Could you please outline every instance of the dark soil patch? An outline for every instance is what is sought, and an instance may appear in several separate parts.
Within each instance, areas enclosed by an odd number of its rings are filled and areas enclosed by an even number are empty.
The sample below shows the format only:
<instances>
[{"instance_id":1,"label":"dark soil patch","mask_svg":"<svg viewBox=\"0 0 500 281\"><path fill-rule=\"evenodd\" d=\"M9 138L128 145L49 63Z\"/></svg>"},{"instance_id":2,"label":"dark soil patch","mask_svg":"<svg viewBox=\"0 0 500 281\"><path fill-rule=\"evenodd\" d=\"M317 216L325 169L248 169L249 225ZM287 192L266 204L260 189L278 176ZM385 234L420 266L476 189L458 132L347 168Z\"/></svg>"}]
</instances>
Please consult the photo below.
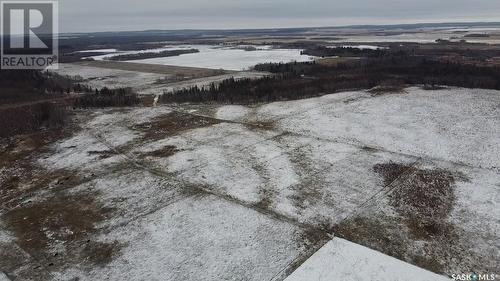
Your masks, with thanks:
<instances>
[{"instance_id":1,"label":"dark soil patch","mask_svg":"<svg viewBox=\"0 0 500 281\"><path fill-rule=\"evenodd\" d=\"M132 129L137 129L145 132L144 140L156 140L175 135L185 131L214 125L221 122L212 118L177 112L173 112L162 117L155 120L155 121L137 125Z\"/></svg>"},{"instance_id":2,"label":"dark soil patch","mask_svg":"<svg viewBox=\"0 0 500 281\"><path fill-rule=\"evenodd\" d=\"M35 202L7 212L2 218L6 227L16 238L18 246L35 259L27 264L32 267L34 261L40 261L44 269L50 271L60 271L65 268L80 267L91 269L97 267L103 267L110 263L120 252L122 245L116 242L108 243L92 241L97 232L96 224L103 221L110 215L111 209L102 207L94 201L92 194L63 195L59 194L43 202ZM17 261L16 253L7 253L1 257L13 262ZM29 277L37 281L35 273L31 272Z\"/></svg>"},{"instance_id":3,"label":"dark soil patch","mask_svg":"<svg viewBox=\"0 0 500 281\"><path fill-rule=\"evenodd\" d=\"M164 148L150 152L141 155L144 157L150 156L149 157L167 158L172 156L182 150L177 149L177 147L175 146L165 146Z\"/></svg>"},{"instance_id":4,"label":"dark soil patch","mask_svg":"<svg viewBox=\"0 0 500 281\"><path fill-rule=\"evenodd\" d=\"M426 240L421 240L414 237L409 228L405 227L405 220L397 215L389 214L385 214L376 208L371 208L361 215L347 219L333 228L335 235L365 246L399 259L410 263L439 274L452 273L457 269L468 271L482 269L475 266L480 258L467 250L470 245L470 241L460 242L458 235L453 228L448 228L448 235L435 236ZM466 255L462 254L467 251Z\"/></svg>"},{"instance_id":5,"label":"dark soil patch","mask_svg":"<svg viewBox=\"0 0 500 281\"><path fill-rule=\"evenodd\" d=\"M60 190L75 186L81 182L82 180L75 172L62 169L62 170L47 171L30 165L24 165L25 163L16 163L14 170L16 170L16 175L4 182L0 181L1 186L0 191L0 197L2 200L0 204L0 208L11 209L15 207L28 196L38 190L49 189Z\"/></svg>"},{"instance_id":6,"label":"dark soil patch","mask_svg":"<svg viewBox=\"0 0 500 281\"><path fill-rule=\"evenodd\" d=\"M43 258L45 253L48 252L50 245L56 241L62 241L67 242L74 241L83 237L94 231L94 224L104 220L106 215L111 210L100 207L94 202L93 198L87 195L70 196L64 195L58 195L46 201L33 203L10 211L3 216L8 228L17 236L19 246L23 249L36 257Z\"/></svg>"},{"instance_id":7,"label":"dark soil patch","mask_svg":"<svg viewBox=\"0 0 500 281\"><path fill-rule=\"evenodd\" d=\"M18 176L15 176L11 177L6 181L2 183L2 190L11 190L16 189L20 181L20 179ZM0 195L2 191L0 189Z\"/></svg>"},{"instance_id":8,"label":"dark soil patch","mask_svg":"<svg viewBox=\"0 0 500 281\"><path fill-rule=\"evenodd\" d=\"M394 233L390 231L391 226L390 223L392 223L390 219L386 219L380 220L373 217L358 216L347 220L338 225L333 228L335 235L353 242L373 248L393 257L400 259L404 259L407 246L404 242L404 239L397 235L403 235L400 233Z\"/></svg>"},{"instance_id":9,"label":"dark soil patch","mask_svg":"<svg viewBox=\"0 0 500 281\"><path fill-rule=\"evenodd\" d=\"M51 280L52 278L42 265L36 261L26 256L26 255L15 243L11 242L6 243L0 242L0 271L7 275L8 278L5 280Z\"/></svg>"},{"instance_id":10,"label":"dark soil patch","mask_svg":"<svg viewBox=\"0 0 500 281\"><path fill-rule=\"evenodd\" d=\"M463 174L455 173L442 169L421 169L408 165L393 163L378 164L373 167L374 171L382 176L386 186L394 184L395 188L388 196L388 201L396 213L388 212L378 208L370 209L358 216L350 218L335 226L333 231L339 236L359 244L363 245L437 273L444 273L452 266L465 266L469 261L465 259L456 260L463 249L456 229L447 220L455 203L454 185L456 181L464 181L468 179ZM414 241L420 241L417 247Z\"/></svg>"},{"instance_id":11,"label":"dark soil patch","mask_svg":"<svg viewBox=\"0 0 500 281\"><path fill-rule=\"evenodd\" d=\"M267 189L263 189L259 192L260 200L255 206L258 208L265 210L269 210L274 201L276 196L275 191Z\"/></svg>"},{"instance_id":12,"label":"dark soil patch","mask_svg":"<svg viewBox=\"0 0 500 281\"><path fill-rule=\"evenodd\" d=\"M110 150L107 150L103 151L87 151L88 155L99 155L99 158L100 160L109 158L117 154L115 151Z\"/></svg>"},{"instance_id":13,"label":"dark soil patch","mask_svg":"<svg viewBox=\"0 0 500 281\"><path fill-rule=\"evenodd\" d=\"M368 152L375 152L378 150L375 148L367 146L364 146L360 148L363 149L361 150Z\"/></svg>"},{"instance_id":14,"label":"dark soil patch","mask_svg":"<svg viewBox=\"0 0 500 281\"><path fill-rule=\"evenodd\" d=\"M307 228L302 232L301 237L301 238L303 242L304 240L305 246L316 245L319 243L325 242L329 240L330 240L325 228Z\"/></svg>"},{"instance_id":15,"label":"dark soil patch","mask_svg":"<svg viewBox=\"0 0 500 281\"><path fill-rule=\"evenodd\" d=\"M51 144L70 135L76 127L72 127L64 130L51 130L43 131L28 135L20 135L6 139L2 139L2 143L0 146L0 178L0 208L5 209L10 209L16 206L26 197L34 191L46 188L54 181L59 181L55 184L62 186L64 182L75 182L80 179L75 177L73 172L64 170L47 171L33 164L40 157L41 153L48 152Z\"/></svg>"},{"instance_id":16,"label":"dark soil patch","mask_svg":"<svg viewBox=\"0 0 500 281\"><path fill-rule=\"evenodd\" d=\"M454 185L456 181L467 181L466 175L455 173L442 169L421 169L408 165L392 163L374 165L374 171L378 173L383 177L385 185L395 184L395 188L388 196L388 202L394 209L396 213L377 208L371 208L360 215L346 220L334 227L335 234L339 236L432 271L438 273L448 272L452 268L466 268L475 262L476 257L467 257L455 258L462 255L465 249L459 237L458 230L447 221L455 203Z\"/></svg>"},{"instance_id":17,"label":"dark soil patch","mask_svg":"<svg viewBox=\"0 0 500 281\"><path fill-rule=\"evenodd\" d=\"M261 198L259 202L255 204L255 207L260 208L258 209L269 210L273 202L272 199L264 196L264 197Z\"/></svg>"},{"instance_id":18,"label":"dark soil patch","mask_svg":"<svg viewBox=\"0 0 500 281\"><path fill-rule=\"evenodd\" d=\"M120 251L121 247L118 243L111 243L95 242L88 240L81 254L83 259L89 261L92 265L102 267L110 263L113 259Z\"/></svg>"},{"instance_id":19,"label":"dark soil patch","mask_svg":"<svg viewBox=\"0 0 500 281\"><path fill-rule=\"evenodd\" d=\"M418 266L422 268L424 268L433 272L439 273L443 273L444 269L444 264L436 259L437 258L431 257L417 256L413 258L413 263Z\"/></svg>"},{"instance_id":20,"label":"dark soil patch","mask_svg":"<svg viewBox=\"0 0 500 281\"><path fill-rule=\"evenodd\" d=\"M374 171L380 175L382 175L384 180L384 185L387 186L391 184L397 179L405 172L413 169L411 166L394 163L390 163L382 164L378 164L373 167Z\"/></svg>"},{"instance_id":21,"label":"dark soil patch","mask_svg":"<svg viewBox=\"0 0 500 281\"><path fill-rule=\"evenodd\" d=\"M424 170L409 166L392 163L386 164L378 164L374 166L374 170L383 176L386 184L395 181L399 175L405 171L410 171L408 175L398 180L398 187L389 195L390 203L405 221L407 226L411 229L413 235L420 239L429 239L435 236L449 235L452 228L446 224L446 219L452 211L455 202L454 185L457 176L448 171L440 169L430 170ZM466 176L460 175L457 179L462 179Z\"/></svg>"},{"instance_id":22,"label":"dark soil patch","mask_svg":"<svg viewBox=\"0 0 500 281\"><path fill-rule=\"evenodd\" d=\"M331 239L325 230L326 229L311 227L309 227L302 230L299 240L303 245L306 251L291 263L288 267L285 272L286 276L290 275L294 271L298 268L318 250L323 246Z\"/></svg>"},{"instance_id":23,"label":"dark soil patch","mask_svg":"<svg viewBox=\"0 0 500 281\"><path fill-rule=\"evenodd\" d=\"M15 137L5 138L0 141L0 208L4 213L16 207L32 195L36 191L51 187L65 187L67 183L79 182L80 178L76 176L74 172L65 170L48 171L34 164L42 153L51 151L50 144L67 137L79 128L75 122L63 129L44 130L31 134L13 136Z\"/></svg>"},{"instance_id":24,"label":"dark soil patch","mask_svg":"<svg viewBox=\"0 0 500 281\"><path fill-rule=\"evenodd\" d=\"M1 139L2 144L0 146L0 167L10 167L14 161L21 160L30 156L35 152L39 152L43 147L67 136L70 134L70 130L64 130L56 129L54 130L49 130L27 135L19 135L14 137Z\"/></svg>"},{"instance_id":25,"label":"dark soil patch","mask_svg":"<svg viewBox=\"0 0 500 281\"><path fill-rule=\"evenodd\" d=\"M262 122L257 122L250 124L245 124L245 127L249 129L250 130L273 130L277 129L277 126L275 121L260 121Z\"/></svg>"}]
</instances>

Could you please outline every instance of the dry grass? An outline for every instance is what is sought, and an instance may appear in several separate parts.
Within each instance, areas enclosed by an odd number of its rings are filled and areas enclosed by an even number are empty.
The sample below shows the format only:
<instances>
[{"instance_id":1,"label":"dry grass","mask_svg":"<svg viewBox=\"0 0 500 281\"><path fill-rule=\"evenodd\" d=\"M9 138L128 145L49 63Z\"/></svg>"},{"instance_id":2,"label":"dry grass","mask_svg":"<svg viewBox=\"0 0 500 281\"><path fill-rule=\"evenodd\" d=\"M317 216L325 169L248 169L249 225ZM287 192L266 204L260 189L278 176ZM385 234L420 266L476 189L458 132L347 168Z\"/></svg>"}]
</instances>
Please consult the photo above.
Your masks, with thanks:
<instances>
[{"instance_id":1,"label":"dry grass","mask_svg":"<svg viewBox=\"0 0 500 281\"><path fill-rule=\"evenodd\" d=\"M274 130L278 129L278 127L275 121L261 121L257 122L254 122L250 124L245 124L245 127L250 130Z\"/></svg>"},{"instance_id":2,"label":"dry grass","mask_svg":"<svg viewBox=\"0 0 500 281\"><path fill-rule=\"evenodd\" d=\"M57 241L74 241L81 238L94 229L94 224L105 219L105 215L109 210L99 207L90 196L55 196L46 201L41 202L37 202L14 209L4 215L7 226L16 236L19 244L25 251L38 253L39 252L48 251L51 242Z\"/></svg>"},{"instance_id":3,"label":"dry grass","mask_svg":"<svg viewBox=\"0 0 500 281\"><path fill-rule=\"evenodd\" d=\"M33 164L36 158L43 152L48 150L48 145L66 136L70 135L70 129L66 130L53 130L40 132L29 135L21 135L9 138L5 140L0 147L0 209L8 210L18 205L26 195L37 190L41 190L48 187L50 183L55 182L60 186L68 182L77 181L80 179L75 177L73 172L64 170L57 170L48 172Z\"/></svg>"},{"instance_id":4,"label":"dry grass","mask_svg":"<svg viewBox=\"0 0 500 281\"><path fill-rule=\"evenodd\" d=\"M396 258L404 260L405 254L407 250L407 246L404 241L403 234L401 233L394 233L390 231L391 227L391 220L387 218L379 218L360 215L349 219L334 227L333 230L335 235L365 246L378 250Z\"/></svg>"},{"instance_id":5,"label":"dry grass","mask_svg":"<svg viewBox=\"0 0 500 281\"><path fill-rule=\"evenodd\" d=\"M96 202L91 194L75 194L69 195L62 192L54 192L52 197L43 201L32 202L18 207L1 216L8 230L14 234L19 246L37 260L42 261L48 271L57 270L70 264L83 262L87 267L92 268L96 266L106 266L119 252L122 246L115 243L105 243L92 241L97 230L95 225L106 220L112 210L101 206ZM16 258L7 254L6 259ZM61 247L53 247L57 245L64 245Z\"/></svg>"},{"instance_id":6,"label":"dry grass","mask_svg":"<svg viewBox=\"0 0 500 281\"><path fill-rule=\"evenodd\" d=\"M117 256L121 248L121 246L117 243L108 243L98 242L87 240L81 254L82 258L80 259L89 261L90 266L94 266L103 267L111 262L115 256Z\"/></svg>"},{"instance_id":7,"label":"dry grass","mask_svg":"<svg viewBox=\"0 0 500 281\"><path fill-rule=\"evenodd\" d=\"M156 140L164 138L168 136L172 136L188 130L205 127L220 123L218 120L211 118L176 112L172 112L162 117L155 119L154 121L141 124L134 126L133 130L139 130L145 132L144 140Z\"/></svg>"},{"instance_id":8,"label":"dry grass","mask_svg":"<svg viewBox=\"0 0 500 281\"><path fill-rule=\"evenodd\" d=\"M388 163L374 165L374 170L384 177L385 184L392 182L405 171L411 171L408 176L398 180L398 187L389 195L390 203L405 221L414 236L419 239L431 239L435 236L439 236L448 235L452 231L446 221L455 203L455 196L454 192L455 176L451 172L444 170L424 170L404 165L400 165L395 163Z\"/></svg>"},{"instance_id":9,"label":"dry grass","mask_svg":"<svg viewBox=\"0 0 500 281\"><path fill-rule=\"evenodd\" d=\"M448 273L452 269L460 268L470 270L481 269L477 262L478 258L471 253L466 257L457 260L456 256L462 256L461 250L468 241L462 241L457 229L447 221L455 203L454 187L456 181L467 181L466 177L462 174L440 169L421 169L403 164L391 163L385 163L374 165L373 170L383 178L384 185L390 185L396 188L386 196L390 211L374 206L379 206L381 202L374 203L372 207L360 214L350 218L335 226L334 231L336 235L437 273Z\"/></svg>"}]
</instances>

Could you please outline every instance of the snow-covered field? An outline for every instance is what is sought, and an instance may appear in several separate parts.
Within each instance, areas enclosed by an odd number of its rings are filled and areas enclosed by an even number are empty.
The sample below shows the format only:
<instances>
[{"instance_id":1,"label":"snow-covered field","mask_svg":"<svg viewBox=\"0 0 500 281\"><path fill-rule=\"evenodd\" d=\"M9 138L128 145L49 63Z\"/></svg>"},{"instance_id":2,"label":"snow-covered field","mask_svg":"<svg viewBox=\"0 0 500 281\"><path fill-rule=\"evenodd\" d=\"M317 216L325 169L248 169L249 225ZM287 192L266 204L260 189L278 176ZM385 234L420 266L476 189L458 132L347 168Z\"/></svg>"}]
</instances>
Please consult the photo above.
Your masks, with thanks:
<instances>
[{"instance_id":1,"label":"snow-covered field","mask_svg":"<svg viewBox=\"0 0 500 281\"><path fill-rule=\"evenodd\" d=\"M330 280L358 281L369 280L377 280L398 281L402 280L429 281L438 281L451 280L442 276L426 271L414 266L372 250L339 238L334 238L317 252L289 277L284 281L302 281L307 280L311 281Z\"/></svg>"},{"instance_id":2,"label":"snow-covered field","mask_svg":"<svg viewBox=\"0 0 500 281\"><path fill-rule=\"evenodd\" d=\"M60 275L61 279L68 280L78 277L82 280L238 280L270 280L285 265L293 261L294 257L304 252L303 246L296 238L301 232L300 228L271 218L214 196L193 196L179 201L122 227L117 228L99 238L101 240L128 245L121 250L121 255L104 268L96 268L88 272L70 269Z\"/></svg>"},{"instance_id":3,"label":"snow-covered field","mask_svg":"<svg viewBox=\"0 0 500 281\"><path fill-rule=\"evenodd\" d=\"M461 40L465 40L470 43L500 44L500 28L450 28L448 29L428 29L416 30L411 32L403 31L399 34L362 35L354 35L340 36L340 39L331 42L334 43L338 43L342 42L355 43L398 42L432 43L434 43L439 39L457 42ZM491 37L463 37L468 34L489 34Z\"/></svg>"},{"instance_id":4,"label":"snow-covered field","mask_svg":"<svg viewBox=\"0 0 500 281\"><path fill-rule=\"evenodd\" d=\"M179 56L135 60L130 62L138 63L168 65L191 67L196 67L214 69L237 70L235 71L247 70L259 63L266 63L271 62L273 63L298 61L296 62L310 61L315 58L305 55L301 55L301 50L295 49L280 49L264 48L260 47L252 51L248 51L241 48L204 45L180 45L156 49L138 51L118 52L120 53L110 52L110 54L91 57L97 60L101 60L107 57L111 57L115 55L128 54L134 54L144 52L159 52L167 50L188 49L199 49L199 53L184 54Z\"/></svg>"},{"instance_id":5,"label":"snow-covered field","mask_svg":"<svg viewBox=\"0 0 500 281\"><path fill-rule=\"evenodd\" d=\"M119 51L116 49L91 49L93 50L89 50L77 51L80 53L92 53L96 52L109 53L113 53Z\"/></svg>"},{"instance_id":6,"label":"snow-covered field","mask_svg":"<svg viewBox=\"0 0 500 281\"><path fill-rule=\"evenodd\" d=\"M79 131L49 147L35 163L48 174L64 171L76 174L80 180L70 184L30 193L16 206L2 212L0 228L0 252L18 263L0 263L0 269L12 278L32 278L35 267L48 280L124 280L286 280L366 280L444 280L452 274L473 272L494 273L499 262L500 236L500 91L451 88L427 92L413 86L402 92L375 96L365 91L345 92L299 101L279 102L251 107L205 105L83 111ZM47 225L28 234L43 237L44 245L31 245L29 236L16 232L11 222L25 221L29 227L33 215ZM84 209L88 224L76 226L65 210ZM41 212L53 205L62 210L60 220L52 221ZM419 220L432 213L431 222ZM412 198L420 190L421 202Z\"/></svg>"},{"instance_id":7,"label":"snow-covered field","mask_svg":"<svg viewBox=\"0 0 500 281\"><path fill-rule=\"evenodd\" d=\"M76 76L80 77L83 81L90 86L100 88L106 87L110 88L129 87L133 88L139 95L157 95L161 94L165 91L171 91L175 89L179 89L196 85L200 87L207 86L214 82L219 82L232 77L236 79L245 78L258 78L267 74L265 73L250 71L245 71L199 78L189 79L182 81L163 81L170 79L173 74L167 73L163 74L105 68L99 67L85 66L73 64L59 64L58 69L54 69L55 72L62 75Z\"/></svg>"},{"instance_id":8,"label":"snow-covered field","mask_svg":"<svg viewBox=\"0 0 500 281\"><path fill-rule=\"evenodd\" d=\"M340 47L345 48L353 48L363 50L376 50L387 49L387 47L383 47L374 45L342 45L340 46L329 46L329 48L336 48Z\"/></svg>"},{"instance_id":9,"label":"snow-covered field","mask_svg":"<svg viewBox=\"0 0 500 281\"><path fill-rule=\"evenodd\" d=\"M359 43L394 42L404 42L427 43L435 43L439 39L448 40L455 35L451 33L441 33L443 32L435 33L423 32L421 33L404 33L396 35L355 35L342 38L340 40L330 41L333 43L338 42Z\"/></svg>"},{"instance_id":10,"label":"snow-covered field","mask_svg":"<svg viewBox=\"0 0 500 281\"><path fill-rule=\"evenodd\" d=\"M72 64L59 64L58 69L54 69L55 72L61 75L66 75L83 79L83 81L90 86L100 88L106 87L110 88L127 87L133 87L139 94L148 94L155 89L153 89L156 82L160 79L164 79L166 75L151 73L129 71L96 67L83 66Z\"/></svg>"}]
</instances>

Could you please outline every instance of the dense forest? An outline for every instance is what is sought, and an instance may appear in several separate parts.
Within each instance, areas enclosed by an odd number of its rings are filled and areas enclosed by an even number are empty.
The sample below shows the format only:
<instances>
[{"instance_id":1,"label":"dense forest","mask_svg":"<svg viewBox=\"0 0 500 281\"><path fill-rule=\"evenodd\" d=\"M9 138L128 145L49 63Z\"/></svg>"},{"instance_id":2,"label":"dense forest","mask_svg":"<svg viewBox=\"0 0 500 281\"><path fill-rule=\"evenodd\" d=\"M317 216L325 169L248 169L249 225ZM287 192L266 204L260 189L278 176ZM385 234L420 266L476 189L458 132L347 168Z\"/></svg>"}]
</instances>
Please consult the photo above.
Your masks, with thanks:
<instances>
[{"instance_id":1,"label":"dense forest","mask_svg":"<svg viewBox=\"0 0 500 281\"><path fill-rule=\"evenodd\" d=\"M31 101L56 97L72 91L74 86L78 84L69 77L62 76L55 73L47 72L43 72L35 70L0 70L0 87L1 91L0 100L0 105L14 102ZM81 84L79 87L83 87Z\"/></svg>"},{"instance_id":2,"label":"dense forest","mask_svg":"<svg viewBox=\"0 0 500 281\"><path fill-rule=\"evenodd\" d=\"M380 56L350 61L331 66L324 65L312 62L280 64L263 64L255 66L256 70L274 73L272 76L254 80L246 79L237 80L233 79L226 80L219 84L212 84L208 87L201 88L197 86L163 94L159 101L166 103L203 102L211 102L237 104L243 104L298 99L312 97L349 89L367 89L394 81L399 81L408 85L426 85L430 88L443 85L473 88L500 89L500 68L495 66L484 66L455 63L444 61L428 56L415 56L401 51Z\"/></svg>"},{"instance_id":3,"label":"dense forest","mask_svg":"<svg viewBox=\"0 0 500 281\"><path fill-rule=\"evenodd\" d=\"M254 80L252 79L244 79L236 80L232 78L223 81L219 84L212 83L209 87L201 88L197 86L168 93L163 94L160 98L160 102L167 103L174 102L178 103L189 102L203 103L208 102L213 102L235 104L244 104L264 102L270 102L280 100L289 100L313 97L324 94L346 89L351 89L353 85L363 88L367 88L377 85L368 80L360 81L351 77L321 78L303 78L292 75L277 75Z\"/></svg>"},{"instance_id":4,"label":"dense forest","mask_svg":"<svg viewBox=\"0 0 500 281\"><path fill-rule=\"evenodd\" d=\"M85 108L92 107L131 106L140 103L137 95L129 89L93 89L82 84L73 78L59 75L52 72L45 72L34 70L0 70L0 138L10 137L14 135L31 133L45 129L56 129L63 128L69 121L71 107ZM68 93L79 93L78 97Z\"/></svg>"},{"instance_id":5,"label":"dense forest","mask_svg":"<svg viewBox=\"0 0 500 281\"><path fill-rule=\"evenodd\" d=\"M482 60L494 58L500 56L500 48L478 44L469 44L465 43L444 41L438 44L433 43L431 44L407 43L402 44L388 43L384 46L377 49L364 49L349 47L329 47L321 45L307 44L303 48L302 54L320 57L350 57L365 58L370 57L393 56L397 54L401 55L406 54L414 56L418 56L437 57L444 56L457 58L462 57L478 62Z\"/></svg>"},{"instance_id":6,"label":"dense forest","mask_svg":"<svg viewBox=\"0 0 500 281\"><path fill-rule=\"evenodd\" d=\"M383 48L379 49L364 49L349 47L331 47L319 46L315 46L305 49L300 53L304 55L309 55L319 57L332 57L336 56L343 57L376 57L389 54L389 51Z\"/></svg>"},{"instance_id":7,"label":"dense forest","mask_svg":"<svg viewBox=\"0 0 500 281\"><path fill-rule=\"evenodd\" d=\"M58 129L64 127L69 121L69 113L67 109L63 104L52 102L44 102L38 103L24 105L17 107L11 107L0 110L0 139L20 134L26 134L38 131L42 129Z\"/></svg>"}]
</instances>

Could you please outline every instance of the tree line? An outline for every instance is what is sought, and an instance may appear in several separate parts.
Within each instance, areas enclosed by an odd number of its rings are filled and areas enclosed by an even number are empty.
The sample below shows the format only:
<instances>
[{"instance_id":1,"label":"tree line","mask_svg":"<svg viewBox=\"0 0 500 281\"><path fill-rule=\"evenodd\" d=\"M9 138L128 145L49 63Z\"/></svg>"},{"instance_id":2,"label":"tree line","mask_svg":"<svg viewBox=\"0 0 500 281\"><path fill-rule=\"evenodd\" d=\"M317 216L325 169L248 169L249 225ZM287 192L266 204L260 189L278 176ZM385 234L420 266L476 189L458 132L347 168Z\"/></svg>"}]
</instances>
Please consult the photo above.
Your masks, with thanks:
<instances>
[{"instance_id":1,"label":"tree line","mask_svg":"<svg viewBox=\"0 0 500 281\"><path fill-rule=\"evenodd\" d=\"M184 54L197 53L200 51L197 49L188 49L184 50L169 50L158 52L147 52L132 54L130 54L118 55L104 58L107 60L118 61L138 60L154 58L169 57L178 56Z\"/></svg>"},{"instance_id":2,"label":"tree line","mask_svg":"<svg viewBox=\"0 0 500 281\"><path fill-rule=\"evenodd\" d=\"M73 104L74 108L91 108L95 107L99 108L110 107L119 107L134 106L138 104L140 100L137 94L129 88L124 88L110 89L105 87L101 89L95 89L94 93L89 93L76 98Z\"/></svg>"},{"instance_id":3,"label":"tree line","mask_svg":"<svg viewBox=\"0 0 500 281\"><path fill-rule=\"evenodd\" d=\"M437 85L444 85L471 88L500 89L500 68L495 66L486 66L448 62L431 56L416 56L403 52L396 52L377 57L369 57L364 59L346 62L331 66L324 65L313 62L293 63L272 63L256 65L255 70L272 72L271 76L258 79L227 79L218 84L213 83L206 87L200 87L196 86L164 93L160 98L160 102L167 103L183 103L187 102L202 103L208 102L238 104L245 104L299 99L313 97L344 90L357 89L368 89L389 81L400 81L408 85L428 85L432 88Z\"/></svg>"},{"instance_id":4,"label":"tree line","mask_svg":"<svg viewBox=\"0 0 500 281\"><path fill-rule=\"evenodd\" d=\"M81 83L74 77L63 76L50 72L45 72L34 70L0 70L0 106L4 106L0 110L0 138L10 137L14 135L30 133L45 129L53 129L62 128L69 122L70 114L69 108L79 108L125 106L133 106L138 104L140 100L137 94L128 88L108 89L94 89ZM81 94L75 97L66 94L73 92Z\"/></svg>"},{"instance_id":5,"label":"tree line","mask_svg":"<svg viewBox=\"0 0 500 281\"><path fill-rule=\"evenodd\" d=\"M343 57L377 57L385 55L390 51L381 48L379 49L366 49L350 47L335 47L317 46L307 48L301 52L301 54L319 57L332 57L336 56Z\"/></svg>"}]
</instances>

